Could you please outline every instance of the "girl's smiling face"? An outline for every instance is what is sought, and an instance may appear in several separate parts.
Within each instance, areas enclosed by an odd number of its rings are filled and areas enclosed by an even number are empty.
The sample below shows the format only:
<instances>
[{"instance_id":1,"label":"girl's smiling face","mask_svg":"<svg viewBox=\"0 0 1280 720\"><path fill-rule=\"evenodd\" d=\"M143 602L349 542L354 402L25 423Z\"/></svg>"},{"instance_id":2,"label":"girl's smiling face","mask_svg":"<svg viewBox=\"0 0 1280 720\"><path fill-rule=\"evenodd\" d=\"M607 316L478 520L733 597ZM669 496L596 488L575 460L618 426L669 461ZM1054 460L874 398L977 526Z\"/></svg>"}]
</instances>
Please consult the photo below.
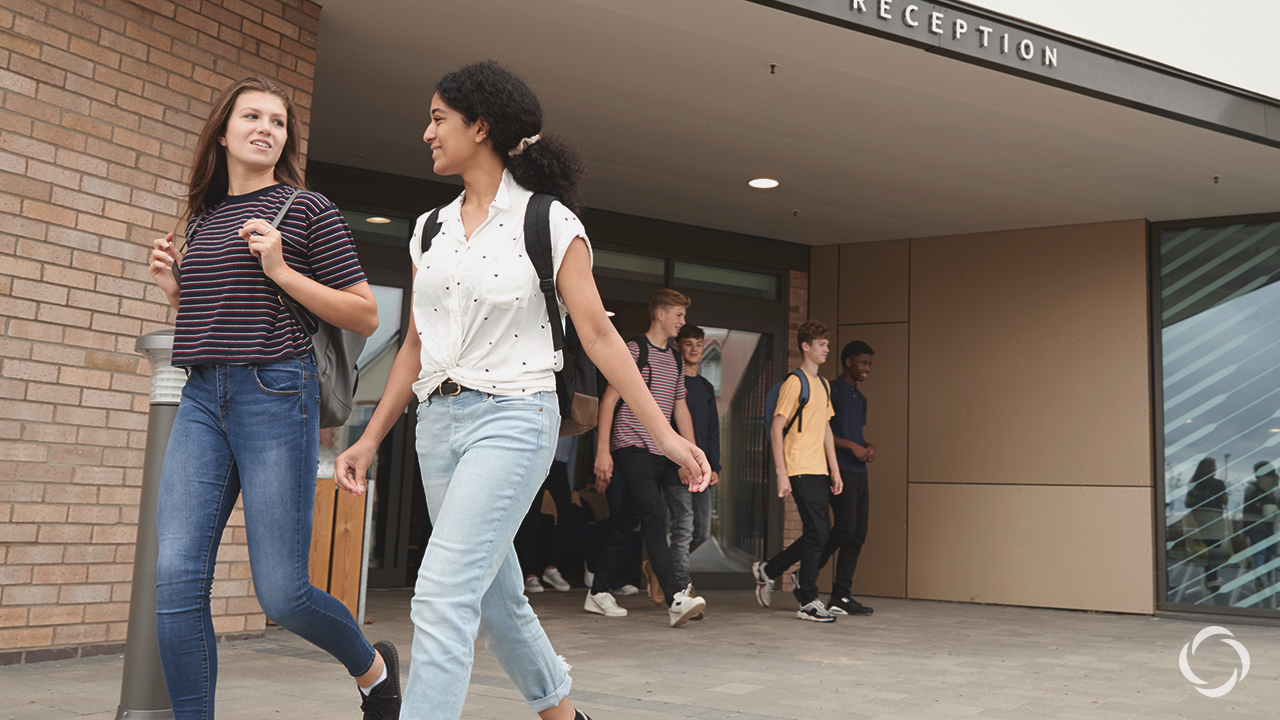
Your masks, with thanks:
<instances>
[{"instance_id":1,"label":"girl's smiling face","mask_svg":"<svg viewBox=\"0 0 1280 720\"><path fill-rule=\"evenodd\" d=\"M484 150L487 137L487 126L482 118L470 124L463 115L450 107L440 98L439 94L434 94L431 103L431 118L422 138L430 146L434 173L444 176L460 174L462 170L470 164L471 160Z\"/></svg>"},{"instance_id":2,"label":"girl's smiling face","mask_svg":"<svg viewBox=\"0 0 1280 720\"><path fill-rule=\"evenodd\" d=\"M219 143L225 148L229 169L238 164L249 170L273 169L280 157L287 139L287 109L279 97L259 91L245 91L238 96Z\"/></svg>"}]
</instances>

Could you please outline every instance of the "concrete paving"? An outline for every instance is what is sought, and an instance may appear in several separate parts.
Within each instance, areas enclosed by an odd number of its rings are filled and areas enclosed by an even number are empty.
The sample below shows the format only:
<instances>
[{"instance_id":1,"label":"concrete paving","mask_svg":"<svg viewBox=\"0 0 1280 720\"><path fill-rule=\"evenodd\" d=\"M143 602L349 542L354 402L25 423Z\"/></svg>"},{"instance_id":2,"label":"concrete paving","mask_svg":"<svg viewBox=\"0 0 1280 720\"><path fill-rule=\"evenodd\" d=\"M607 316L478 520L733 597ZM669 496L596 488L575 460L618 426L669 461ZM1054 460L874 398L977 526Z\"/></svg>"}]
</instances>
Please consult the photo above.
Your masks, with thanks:
<instances>
[{"instance_id":1,"label":"concrete paving","mask_svg":"<svg viewBox=\"0 0 1280 720\"><path fill-rule=\"evenodd\" d=\"M566 595L549 591L531 598L557 650L573 664L574 702L597 720L939 719L1122 718L1275 718L1280 704L1280 628L1208 621L922 601L866 599L876 614L825 625L798 621L788 595L778 594L773 609L760 608L749 591L708 592L708 618L679 629L668 629L664 611L642 596L619 599L632 613L625 619L608 619L582 612L583 589ZM357 691L336 661L288 632L272 627L264 638L221 645L217 716L222 720L359 717ZM113 719L119 702L121 656L0 667L0 720ZM1224 624L1247 649L1251 660L1247 676L1222 698L1205 698L1179 670L1179 652L1204 626ZM533 718L494 659L480 647L463 717L488 719ZM370 592L367 636L396 642L407 664L411 633L407 591ZM1190 659L1190 668L1211 688L1223 684L1241 666L1236 650L1212 637Z\"/></svg>"}]
</instances>

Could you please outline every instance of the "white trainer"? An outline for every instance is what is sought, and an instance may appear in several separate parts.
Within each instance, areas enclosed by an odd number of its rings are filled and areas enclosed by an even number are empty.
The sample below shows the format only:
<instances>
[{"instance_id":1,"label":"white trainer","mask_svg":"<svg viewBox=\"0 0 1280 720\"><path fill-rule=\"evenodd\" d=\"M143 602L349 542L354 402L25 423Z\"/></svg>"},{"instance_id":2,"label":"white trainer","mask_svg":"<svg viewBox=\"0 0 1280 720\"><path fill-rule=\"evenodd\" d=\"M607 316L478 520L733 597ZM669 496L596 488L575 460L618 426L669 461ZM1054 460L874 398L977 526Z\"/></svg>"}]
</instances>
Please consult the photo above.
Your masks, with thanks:
<instances>
[{"instance_id":1,"label":"white trainer","mask_svg":"<svg viewBox=\"0 0 1280 720\"><path fill-rule=\"evenodd\" d=\"M588 591L584 605L584 609L588 612L603 615L607 617L624 617L628 615L627 610L618 606L616 601L612 594L608 593L600 593L594 594Z\"/></svg>"},{"instance_id":2,"label":"white trainer","mask_svg":"<svg viewBox=\"0 0 1280 720\"><path fill-rule=\"evenodd\" d=\"M525 578L524 585L524 591L526 594L531 593L539 593L544 592L544 588L539 581L537 577L531 576Z\"/></svg>"},{"instance_id":3,"label":"white trainer","mask_svg":"<svg viewBox=\"0 0 1280 720\"><path fill-rule=\"evenodd\" d=\"M615 590L616 594L622 596L632 596L637 595L641 592L634 584L627 584Z\"/></svg>"},{"instance_id":4,"label":"white trainer","mask_svg":"<svg viewBox=\"0 0 1280 720\"><path fill-rule=\"evenodd\" d=\"M571 588L570 584L564 579L557 568L547 568L541 577L542 582L559 592L568 592Z\"/></svg>"},{"instance_id":5,"label":"white trainer","mask_svg":"<svg viewBox=\"0 0 1280 720\"><path fill-rule=\"evenodd\" d=\"M701 597L691 597L689 591L693 589L691 585L684 590L677 592L669 609L669 621L671 627L678 627L684 624L704 609L706 605L705 599Z\"/></svg>"}]
</instances>

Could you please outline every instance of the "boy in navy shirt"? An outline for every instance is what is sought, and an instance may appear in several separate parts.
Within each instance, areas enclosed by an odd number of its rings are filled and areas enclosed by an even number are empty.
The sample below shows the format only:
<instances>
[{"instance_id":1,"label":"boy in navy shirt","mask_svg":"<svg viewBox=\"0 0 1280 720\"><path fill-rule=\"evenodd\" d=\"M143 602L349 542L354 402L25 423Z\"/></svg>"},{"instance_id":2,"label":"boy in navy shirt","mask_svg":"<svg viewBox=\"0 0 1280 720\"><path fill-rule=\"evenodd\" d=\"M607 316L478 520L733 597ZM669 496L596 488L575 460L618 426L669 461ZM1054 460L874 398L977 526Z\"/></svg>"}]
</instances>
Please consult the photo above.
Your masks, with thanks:
<instances>
[{"instance_id":1,"label":"boy in navy shirt","mask_svg":"<svg viewBox=\"0 0 1280 720\"><path fill-rule=\"evenodd\" d=\"M840 615L870 615L874 611L851 597L851 584L861 550L866 538L869 506L867 464L874 461L876 455L875 446L866 441L863 434L867 413L866 399L858 389L858 383L866 381L872 364L873 350L866 342L856 340L846 344L841 353L842 374L832 383L832 398L835 411L830 423L836 449L837 462L844 481L843 493L830 495L830 505L835 521L820 560L823 566L838 550L828 611Z\"/></svg>"}]
</instances>

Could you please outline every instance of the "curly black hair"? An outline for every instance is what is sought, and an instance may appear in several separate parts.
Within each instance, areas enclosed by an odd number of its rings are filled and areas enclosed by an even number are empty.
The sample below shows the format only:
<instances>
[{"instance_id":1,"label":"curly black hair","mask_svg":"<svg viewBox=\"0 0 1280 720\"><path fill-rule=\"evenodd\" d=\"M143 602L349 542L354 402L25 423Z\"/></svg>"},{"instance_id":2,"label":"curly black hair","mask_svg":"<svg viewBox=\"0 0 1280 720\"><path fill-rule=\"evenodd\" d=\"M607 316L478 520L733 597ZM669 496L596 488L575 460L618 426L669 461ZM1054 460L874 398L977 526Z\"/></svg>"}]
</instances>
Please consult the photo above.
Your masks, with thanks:
<instances>
[{"instance_id":1,"label":"curly black hair","mask_svg":"<svg viewBox=\"0 0 1280 720\"><path fill-rule=\"evenodd\" d=\"M516 182L528 190L552 195L572 211L579 214L582 204L579 182L586 175L587 167L574 145L562 136L542 134L541 139L513 157L508 154L525 138L540 134L543 120L542 108L536 95L522 79L496 62L491 60L465 66L442 77L437 84L436 91L444 102L471 123L482 117L488 124L492 147L504 161Z\"/></svg>"}]
</instances>

